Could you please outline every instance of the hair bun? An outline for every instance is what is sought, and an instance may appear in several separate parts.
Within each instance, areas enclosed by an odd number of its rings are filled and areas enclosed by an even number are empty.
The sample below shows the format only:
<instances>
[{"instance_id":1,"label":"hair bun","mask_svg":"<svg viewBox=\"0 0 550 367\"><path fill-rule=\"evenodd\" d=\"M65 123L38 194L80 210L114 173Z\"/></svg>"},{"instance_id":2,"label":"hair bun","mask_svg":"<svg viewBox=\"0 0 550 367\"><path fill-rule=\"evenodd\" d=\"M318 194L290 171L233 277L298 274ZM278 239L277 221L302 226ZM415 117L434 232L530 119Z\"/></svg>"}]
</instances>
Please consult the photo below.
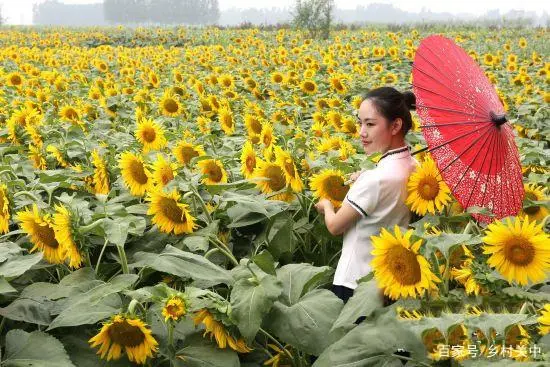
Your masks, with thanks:
<instances>
[{"instance_id":1,"label":"hair bun","mask_svg":"<svg viewBox=\"0 0 550 367\"><path fill-rule=\"evenodd\" d=\"M403 95L406 107L410 110L416 110L416 98L415 94L411 91L406 91L402 93Z\"/></svg>"}]
</instances>

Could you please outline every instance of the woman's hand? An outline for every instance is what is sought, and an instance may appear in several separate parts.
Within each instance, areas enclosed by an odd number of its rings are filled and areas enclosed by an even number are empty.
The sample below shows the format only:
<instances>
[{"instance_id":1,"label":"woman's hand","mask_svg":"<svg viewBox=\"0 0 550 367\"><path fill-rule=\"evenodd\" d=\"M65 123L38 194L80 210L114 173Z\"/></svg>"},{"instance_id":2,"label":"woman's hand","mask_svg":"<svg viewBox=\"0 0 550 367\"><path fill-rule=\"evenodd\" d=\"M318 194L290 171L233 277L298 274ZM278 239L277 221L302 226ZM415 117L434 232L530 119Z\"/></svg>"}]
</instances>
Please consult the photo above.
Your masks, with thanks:
<instances>
[{"instance_id":1,"label":"woman's hand","mask_svg":"<svg viewBox=\"0 0 550 367\"><path fill-rule=\"evenodd\" d=\"M333 205L331 201L327 199L321 199L315 206L316 210L321 214L324 214L327 207L332 207L333 209Z\"/></svg>"}]
</instances>

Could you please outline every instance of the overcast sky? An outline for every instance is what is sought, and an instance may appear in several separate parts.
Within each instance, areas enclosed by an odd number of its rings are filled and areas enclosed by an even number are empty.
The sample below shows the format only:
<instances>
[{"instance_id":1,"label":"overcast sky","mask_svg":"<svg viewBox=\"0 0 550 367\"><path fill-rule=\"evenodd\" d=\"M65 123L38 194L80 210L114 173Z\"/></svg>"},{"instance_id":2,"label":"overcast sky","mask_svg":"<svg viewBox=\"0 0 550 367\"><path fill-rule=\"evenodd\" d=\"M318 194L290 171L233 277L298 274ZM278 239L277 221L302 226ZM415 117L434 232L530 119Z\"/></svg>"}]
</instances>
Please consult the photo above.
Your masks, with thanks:
<instances>
[{"instance_id":1,"label":"overcast sky","mask_svg":"<svg viewBox=\"0 0 550 367\"><path fill-rule=\"evenodd\" d=\"M407 0L335 0L336 6L340 8L354 9L358 5L366 6L372 3L381 3L392 4L396 7L413 12L418 12L423 8L435 12L466 13L470 13L476 15L481 15L488 10L499 9L501 13L505 13L513 9L518 10L535 11L540 16L544 10L550 14L550 1L538 0L455 0L451 1L445 0L417 0L413 1ZM2 9L2 15L8 24L31 24L32 20L32 5L45 0L0 0L0 5ZM279 7L290 7L294 4L295 0L280 0L276 1L254 0L219 0L221 10L233 7L244 8L254 7L257 8L271 8L275 3ZM102 0L61 0L62 2L75 4L94 3L102 2Z\"/></svg>"}]
</instances>

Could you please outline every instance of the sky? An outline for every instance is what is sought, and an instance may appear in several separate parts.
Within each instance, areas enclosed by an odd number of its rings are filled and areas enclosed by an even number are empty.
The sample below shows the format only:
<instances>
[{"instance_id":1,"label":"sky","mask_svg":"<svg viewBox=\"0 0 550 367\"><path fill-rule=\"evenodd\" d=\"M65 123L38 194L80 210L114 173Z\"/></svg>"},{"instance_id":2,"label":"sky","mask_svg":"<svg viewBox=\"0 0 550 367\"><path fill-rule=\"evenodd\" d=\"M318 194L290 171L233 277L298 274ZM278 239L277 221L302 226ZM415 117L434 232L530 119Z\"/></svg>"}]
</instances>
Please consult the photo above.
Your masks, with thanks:
<instances>
[{"instance_id":1,"label":"sky","mask_svg":"<svg viewBox=\"0 0 550 367\"><path fill-rule=\"evenodd\" d=\"M372 3L381 3L392 4L396 7L411 12L418 12L424 9L434 12L465 13L476 15L483 15L487 10L499 9L501 14L513 10L535 11L540 16L544 10L550 14L550 1L538 0L454 0L417 0L413 1L407 0L335 0L336 6L340 8L355 9L358 5L365 6ZM2 15L7 24L32 24L32 5L45 0L0 0L0 6L2 10ZM272 8L274 3L279 7L292 7L295 0L279 0L275 2L271 0L219 0L220 10L224 10L232 7L243 8ZM78 4L103 2L101 0L60 0L65 3Z\"/></svg>"}]
</instances>

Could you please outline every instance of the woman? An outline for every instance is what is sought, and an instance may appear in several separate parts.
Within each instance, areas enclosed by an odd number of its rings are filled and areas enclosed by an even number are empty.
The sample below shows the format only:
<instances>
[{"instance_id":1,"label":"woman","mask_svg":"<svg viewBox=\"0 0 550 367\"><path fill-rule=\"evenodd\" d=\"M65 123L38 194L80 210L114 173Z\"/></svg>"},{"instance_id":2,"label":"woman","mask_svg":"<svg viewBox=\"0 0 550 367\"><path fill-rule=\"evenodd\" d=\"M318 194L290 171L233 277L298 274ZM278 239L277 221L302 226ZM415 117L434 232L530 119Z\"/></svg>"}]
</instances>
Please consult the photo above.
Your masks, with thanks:
<instances>
[{"instance_id":1,"label":"woman","mask_svg":"<svg viewBox=\"0 0 550 367\"><path fill-rule=\"evenodd\" d=\"M391 87L382 87L370 91L360 105L358 118L361 125L360 136L365 153L370 154L377 152L383 153L376 168L355 173L352 177L353 184L346 196L340 208L336 213L331 202L324 198L315 205L318 212L324 215L325 223L330 233L334 235L344 234L342 251L333 281L333 292L345 302L351 297L359 279L371 271L370 263L373 257L370 236L378 234L381 228L391 228L395 225L406 227L410 220L410 212L405 203L407 192L406 188L409 175L414 171L418 163L411 155L408 147L405 142L405 136L413 124L410 109L414 109L415 97L412 92L402 93ZM380 303L384 299L380 290Z\"/></svg>"}]
</instances>

